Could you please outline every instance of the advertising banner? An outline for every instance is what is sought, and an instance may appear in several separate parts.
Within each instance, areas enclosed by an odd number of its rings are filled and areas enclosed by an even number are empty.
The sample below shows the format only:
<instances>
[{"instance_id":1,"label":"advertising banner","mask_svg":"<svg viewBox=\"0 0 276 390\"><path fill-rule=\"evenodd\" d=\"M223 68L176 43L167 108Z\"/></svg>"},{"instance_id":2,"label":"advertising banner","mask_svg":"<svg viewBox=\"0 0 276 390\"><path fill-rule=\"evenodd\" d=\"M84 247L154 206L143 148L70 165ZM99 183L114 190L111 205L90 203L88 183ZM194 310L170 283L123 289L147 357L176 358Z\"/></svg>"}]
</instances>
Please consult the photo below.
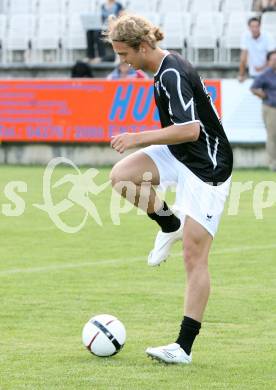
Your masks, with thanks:
<instances>
[{"instance_id":1,"label":"advertising banner","mask_svg":"<svg viewBox=\"0 0 276 390\"><path fill-rule=\"evenodd\" d=\"M109 81L97 79L87 80L16 80L9 81L1 80L0 85L0 141L7 142L109 142L112 135L118 134L122 132L138 132L150 129L160 128L159 117L154 101L154 93L152 80L133 80ZM207 80L206 85L220 115L222 106L221 97L221 82L217 80Z\"/></svg>"}]
</instances>

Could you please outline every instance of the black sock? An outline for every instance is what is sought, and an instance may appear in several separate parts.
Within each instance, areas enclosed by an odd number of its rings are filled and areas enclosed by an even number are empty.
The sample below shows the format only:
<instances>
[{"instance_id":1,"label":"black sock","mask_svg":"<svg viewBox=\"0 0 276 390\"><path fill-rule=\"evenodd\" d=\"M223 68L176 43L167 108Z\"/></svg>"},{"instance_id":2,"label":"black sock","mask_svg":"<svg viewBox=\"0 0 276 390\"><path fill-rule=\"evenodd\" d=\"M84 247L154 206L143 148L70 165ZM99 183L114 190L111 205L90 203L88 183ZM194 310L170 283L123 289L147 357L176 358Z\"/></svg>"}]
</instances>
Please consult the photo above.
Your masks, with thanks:
<instances>
[{"instance_id":1,"label":"black sock","mask_svg":"<svg viewBox=\"0 0 276 390\"><path fill-rule=\"evenodd\" d=\"M192 347L193 344L196 337L199 333L201 327L201 323L189 317L184 316L183 321L182 321L180 330L179 335L176 341L187 354L190 355Z\"/></svg>"},{"instance_id":2,"label":"black sock","mask_svg":"<svg viewBox=\"0 0 276 390\"><path fill-rule=\"evenodd\" d=\"M161 228L162 231L166 233L173 232L179 229L181 222L179 218L175 215L173 213L169 208L165 201L163 207L159 210L156 212L148 214L149 217L157 222Z\"/></svg>"}]
</instances>

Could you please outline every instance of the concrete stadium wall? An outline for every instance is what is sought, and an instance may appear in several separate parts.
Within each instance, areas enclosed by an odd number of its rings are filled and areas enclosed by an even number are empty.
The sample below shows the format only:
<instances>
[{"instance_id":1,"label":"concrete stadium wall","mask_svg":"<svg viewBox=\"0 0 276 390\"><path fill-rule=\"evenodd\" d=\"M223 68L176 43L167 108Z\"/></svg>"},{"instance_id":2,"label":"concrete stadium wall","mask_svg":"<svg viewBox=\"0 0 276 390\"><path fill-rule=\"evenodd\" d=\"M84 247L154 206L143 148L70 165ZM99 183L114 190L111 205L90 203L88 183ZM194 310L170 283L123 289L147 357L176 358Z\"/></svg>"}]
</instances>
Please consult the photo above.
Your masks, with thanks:
<instances>
[{"instance_id":1,"label":"concrete stadium wall","mask_svg":"<svg viewBox=\"0 0 276 390\"><path fill-rule=\"evenodd\" d=\"M112 165L126 155L127 153L122 156L110 148L110 146L105 144L101 145L90 145L86 144L82 145L56 144L2 144L0 147L0 164L23 165L46 165L52 158L59 157L65 157L69 159L79 166L86 165L94 167ZM248 168L267 167L265 144L260 144L252 145L249 144L245 145L233 145L234 157L234 166L237 168Z\"/></svg>"},{"instance_id":2,"label":"concrete stadium wall","mask_svg":"<svg viewBox=\"0 0 276 390\"><path fill-rule=\"evenodd\" d=\"M44 79L70 79L72 64L35 64L31 65L19 64L0 65L0 79L16 79L21 78L37 79L35 78ZM199 64L194 64L200 75L204 78L216 78L220 79L227 78L237 78L239 63L233 63L218 64L208 63L201 63ZM91 66L95 78L105 78L114 68L115 64L106 62Z\"/></svg>"}]
</instances>

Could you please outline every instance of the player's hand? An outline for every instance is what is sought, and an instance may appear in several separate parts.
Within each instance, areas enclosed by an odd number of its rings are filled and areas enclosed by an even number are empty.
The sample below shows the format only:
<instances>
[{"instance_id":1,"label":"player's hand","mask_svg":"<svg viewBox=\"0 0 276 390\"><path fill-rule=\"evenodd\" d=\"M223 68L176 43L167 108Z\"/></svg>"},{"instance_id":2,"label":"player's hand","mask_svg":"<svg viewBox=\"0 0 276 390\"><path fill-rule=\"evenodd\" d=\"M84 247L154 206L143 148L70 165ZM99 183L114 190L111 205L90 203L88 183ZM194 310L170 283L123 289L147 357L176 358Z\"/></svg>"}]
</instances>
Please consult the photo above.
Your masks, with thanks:
<instances>
[{"instance_id":1,"label":"player's hand","mask_svg":"<svg viewBox=\"0 0 276 390\"><path fill-rule=\"evenodd\" d=\"M111 142L111 147L121 154L124 153L125 150L133 148L137 146L138 146L137 137L138 139L138 134L136 133L125 133L115 136L113 136Z\"/></svg>"}]
</instances>

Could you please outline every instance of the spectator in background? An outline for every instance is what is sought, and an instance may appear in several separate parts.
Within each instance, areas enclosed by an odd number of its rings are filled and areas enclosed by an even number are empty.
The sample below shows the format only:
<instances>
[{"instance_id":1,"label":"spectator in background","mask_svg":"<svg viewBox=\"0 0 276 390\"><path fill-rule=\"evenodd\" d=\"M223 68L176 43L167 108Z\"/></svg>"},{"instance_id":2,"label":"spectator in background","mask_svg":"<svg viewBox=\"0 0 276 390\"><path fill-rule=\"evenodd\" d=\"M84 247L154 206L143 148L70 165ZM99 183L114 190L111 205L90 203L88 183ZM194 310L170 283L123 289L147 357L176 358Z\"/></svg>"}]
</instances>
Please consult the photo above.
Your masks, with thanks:
<instances>
[{"instance_id":1,"label":"spectator in background","mask_svg":"<svg viewBox=\"0 0 276 390\"><path fill-rule=\"evenodd\" d=\"M125 63L120 63L107 77L108 80L128 79L136 79L138 78L143 79L147 79L148 77L146 73L140 70L136 70L128 65L128 64L124 62Z\"/></svg>"},{"instance_id":2,"label":"spectator in background","mask_svg":"<svg viewBox=\"0 0 276 390\"><path fill-rule=\"evenodd\" d=\"M259 76L254 80L251 90L255 95L262 99L263 105L263 117L267 133L267 142L266 144L269 161L269 168L274 171L276 171L276 50L275 50L268 53L267 58L269 67Z\"/></svg>"},{"instance_id":3,"label":"spectator in background","mask_svg":"<svg viewBox=\"0 0 276 390\"><path fill-rule=\"evenodd\" d=\"M102 42L101 37L101 30L87 30L86 34L87 40L87 57L91 62L92 63L96 63L101 61L105 54L104 42Z\"/></svg>"},{"instance_id":4,"label":"spectator in background","mask_svg":"<svg viewBox=\"0 0 276 390\"><path fill-rule=\"evenodd\" d=\"M121 3L115 0L106 0L105 3L102 4L101 9L102 21L104 26L106 27L108 19L108 18L110 15L114 15L117 17L120 15L123 10L123 7Z\"/></svg>"},{"instance_id":5,"label":"spectator in background","mask_svg":"<svg viewBox=\"0 0 276 390\"><path fill-rule=\"evenodd\" d=\"M272 11L276 12L276 0L258 0L256 4L256 10L260 12L265 12Z\"/></svg>"},{"instance_id":6,"label":"spectator in background","mask_svg":"<svg viewBox=\"0 0 276 390\"><path fill-rule=\"evenodd\" d=\"M107 43L102 38L102 31L98 30L87 30L87 43L88 47L87 52L88 58L90 58L92 63L97 63L101 61L114 61L115 57L113 51L111 57L107 54ZM121 3L115 0L106 0L101 6L101 17L103 28L103 30L106 26L108 18L111 15L119 16L122 11L123 11L123 7Z\"/></svg>"},{"instance_id":7,"label":"spectator in background","mask_svg":"<svg viewBox=\"0 0 276 390\"><path fill-rule=\"evenodd\" d=\"M88 62L83 60L84 61L78 61L75 63L71 69L71 77L74 78L93 78L93 72L89 63Z\"/></svg>"},{"instance_id":8,"label":"spectator in background","mask_svg":"<svg viewBox=\"0 0 276 390\"><path fill-rule=\"evenodd\" d=\"M260 20L255 17L251 17L248 22L249 31L244 34L241 41L240 69L238 78L241 82L245 80L246 76L246 70L247 64L249 69L249 76L253 78L257 76L266 69L267 65L266 57L268 52L275 49L275 44L272 37L267 32L261 32Z\"/></svg>"}]
</instances>

